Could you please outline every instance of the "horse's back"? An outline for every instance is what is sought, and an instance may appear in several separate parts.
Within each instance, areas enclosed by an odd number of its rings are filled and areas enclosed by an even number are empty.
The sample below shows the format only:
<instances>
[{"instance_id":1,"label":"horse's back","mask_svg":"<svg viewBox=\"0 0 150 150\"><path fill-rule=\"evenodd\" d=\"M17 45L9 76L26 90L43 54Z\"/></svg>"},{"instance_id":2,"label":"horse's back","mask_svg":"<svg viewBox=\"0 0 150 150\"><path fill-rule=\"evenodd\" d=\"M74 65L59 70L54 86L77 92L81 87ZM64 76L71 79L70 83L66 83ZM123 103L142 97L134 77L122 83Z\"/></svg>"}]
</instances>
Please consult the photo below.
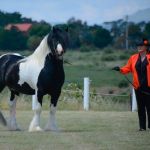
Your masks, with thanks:
<instances>
[{"instance_id":1,"label":"horse's back","mask_svg":"<svg viewBox=\"0 0 150 150\"><path fill-rule=\"evenodd\" d=\"M5 54L0 56L0 69L2 67L6 67L6 65L9 66L11 64L15 63L20 60L24 58L24 57L18 54L17 56L17 54L13 54L13 52L11 55L11 53L9 54Z\"/></svg>"},{"instance_id":2,"label":"horse's back","mask_svg":"<svg viewBox=\"0 0 150 150\"><path fill-rule=\"evenodd\" d=\"M14 54L4 54L6 55L2 55L0 58L0 77L1 75L5 76L8 69L10 69L12 66L13 65L17 63L17 62L23 58L25 58L23 56Z\"/></svg>"},{"instance_id":3,"label":"horse's back","mask_svg":"<svg viewBox=\"0 0 150 150\"><path fill-rule=\"evenodd\" d=\"M9 70L11 69L13 65L14 65L20 60L23 58L24 58L24 57L18 54L5 54L1 56L0 57L0 92L2 91L6 84L6 79L8 75Z\"/></svg>"}]
</instances>

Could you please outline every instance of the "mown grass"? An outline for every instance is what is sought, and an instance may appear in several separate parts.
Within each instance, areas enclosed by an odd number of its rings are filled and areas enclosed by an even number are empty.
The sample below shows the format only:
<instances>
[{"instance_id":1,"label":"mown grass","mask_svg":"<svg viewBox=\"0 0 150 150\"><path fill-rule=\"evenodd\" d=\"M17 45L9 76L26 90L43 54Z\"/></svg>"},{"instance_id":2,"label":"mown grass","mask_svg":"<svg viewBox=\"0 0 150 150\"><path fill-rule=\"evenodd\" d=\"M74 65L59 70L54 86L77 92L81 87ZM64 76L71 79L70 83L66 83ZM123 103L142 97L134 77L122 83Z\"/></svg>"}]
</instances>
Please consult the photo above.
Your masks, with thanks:
<instances>
[{"instance_id":1,"label":"mown grass","mask_svg":"<svg viewBox=\"0 0 150 150\"><path fill-rule=\"evenodd\" d=\"M140 132L139 133L138 128L137 113L125 112L97 112L89 111L91 112L75 111L57 111L57 118L58 124L60 128L60 132L44 132L30 133L27 131L28 127L33 115L32 111L17 111L17 116L18 122L25 131L17 132L6 131L8 130L0 125L0 149L5 150L48 150L52 149L59 150L115 150L149 150L150 140L149 141L150 135L150 131ZM44 127L47 121L48 112L42 112L41 122L41 126ZM5 116L9 115L5 111Z\"/></svg>"}]
</instances>

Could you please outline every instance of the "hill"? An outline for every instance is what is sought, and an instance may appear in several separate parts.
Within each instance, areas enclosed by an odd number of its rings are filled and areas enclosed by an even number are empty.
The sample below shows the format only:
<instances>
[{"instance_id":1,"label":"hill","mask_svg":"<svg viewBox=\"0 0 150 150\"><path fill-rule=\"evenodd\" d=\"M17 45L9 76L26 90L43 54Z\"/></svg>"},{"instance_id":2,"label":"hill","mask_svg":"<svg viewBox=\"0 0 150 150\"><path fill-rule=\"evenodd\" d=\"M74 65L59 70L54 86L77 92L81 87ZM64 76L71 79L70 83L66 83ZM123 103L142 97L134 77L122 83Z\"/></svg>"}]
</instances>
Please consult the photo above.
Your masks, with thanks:
<instances>
[{"instance_id":1,"label":"hill","mask_svg":"<svg viewBox=\"0 0 150 150\"><path fill-rule=\"evenodd\" d=\"M150 20L150 8L148 8L146 9L137 11L137 12L131 15L129 15L129 21L136 23L143 22L141 21L149 22Z\"/></svg>"}]
</instances>

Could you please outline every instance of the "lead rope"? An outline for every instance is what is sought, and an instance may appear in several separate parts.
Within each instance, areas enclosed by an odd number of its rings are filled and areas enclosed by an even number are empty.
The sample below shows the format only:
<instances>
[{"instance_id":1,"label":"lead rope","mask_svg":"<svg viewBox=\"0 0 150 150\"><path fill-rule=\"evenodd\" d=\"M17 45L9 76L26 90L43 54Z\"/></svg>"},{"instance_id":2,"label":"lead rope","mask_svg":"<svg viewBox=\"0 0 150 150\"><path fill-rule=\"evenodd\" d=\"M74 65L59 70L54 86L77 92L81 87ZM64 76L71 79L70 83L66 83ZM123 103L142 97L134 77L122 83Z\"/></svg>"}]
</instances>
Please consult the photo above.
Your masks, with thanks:
<instances>
[{"instance_id":1,"label":"lead rope","mask_svg":"<svg viewBox=\"0 0 150 150\"><path fill-rule=\"evenodd\" d=\"M64 60L64 63L71 65L73 65L73 64L66 60Z\"/></svg>"},{"instance_id":2,"label":"lead rope","mask_svg":"<svg viewBox=\"0 0 150 150\"><path fill-rule=\"evenodd\" d=\"M124 75L125 79L135 88L134 84L132 83L126 75ZM140 89L138 90L142 92L141 93L148 95L150 95L150 93L144 91Z\"/></svg>"}]
</instances>

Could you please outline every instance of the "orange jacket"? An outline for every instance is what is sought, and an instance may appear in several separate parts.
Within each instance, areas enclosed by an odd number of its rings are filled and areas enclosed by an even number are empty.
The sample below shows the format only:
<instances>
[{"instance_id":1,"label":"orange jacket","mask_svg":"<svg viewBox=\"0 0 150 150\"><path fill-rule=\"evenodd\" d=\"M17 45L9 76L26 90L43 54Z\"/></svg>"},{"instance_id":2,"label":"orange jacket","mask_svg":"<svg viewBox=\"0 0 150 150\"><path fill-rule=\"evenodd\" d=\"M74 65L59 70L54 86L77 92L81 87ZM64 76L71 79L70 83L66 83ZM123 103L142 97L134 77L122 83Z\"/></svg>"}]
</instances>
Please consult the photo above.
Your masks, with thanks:
<instances>
[{"instance_id":1,"label":"orange jacket","mask_svg":"<svg viewBox=\"0 0 150 150\"><path fill-rule=\"evenodd\" d=\"M128 61L126 65L120 68L120 72L123 74L126 74L131 72L133 76L133 84L135 89L138 89L140 86L137 72L135 66L139 56L139 54L135 54L131 56ZM148 87L150 87L150 54L148 54L146 55L148 63L147 68L147 75Z\"/></svg>"}]
</instances>

